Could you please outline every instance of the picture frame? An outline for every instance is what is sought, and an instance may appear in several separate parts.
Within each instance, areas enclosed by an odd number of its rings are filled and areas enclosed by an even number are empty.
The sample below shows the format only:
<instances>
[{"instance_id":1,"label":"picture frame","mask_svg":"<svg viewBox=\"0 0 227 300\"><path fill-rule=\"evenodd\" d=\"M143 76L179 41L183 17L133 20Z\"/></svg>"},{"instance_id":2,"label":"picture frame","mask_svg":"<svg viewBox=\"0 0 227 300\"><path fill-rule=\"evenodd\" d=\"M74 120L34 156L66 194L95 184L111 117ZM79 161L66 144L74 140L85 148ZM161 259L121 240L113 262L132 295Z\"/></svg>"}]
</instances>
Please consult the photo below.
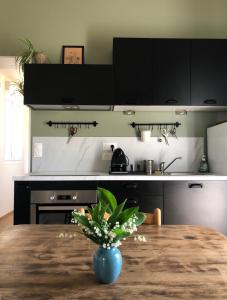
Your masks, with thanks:
<instances>
[{"instance_id":1,"label":"picture frame","mask_svg":"<svg viewBox=\"0 0 227 300\"><path fill-rule=\"evenodd\" d=\"M63 46L62 49L62 64L83 64L84 62L84 46Z\"/></svg>"}]
</instances>

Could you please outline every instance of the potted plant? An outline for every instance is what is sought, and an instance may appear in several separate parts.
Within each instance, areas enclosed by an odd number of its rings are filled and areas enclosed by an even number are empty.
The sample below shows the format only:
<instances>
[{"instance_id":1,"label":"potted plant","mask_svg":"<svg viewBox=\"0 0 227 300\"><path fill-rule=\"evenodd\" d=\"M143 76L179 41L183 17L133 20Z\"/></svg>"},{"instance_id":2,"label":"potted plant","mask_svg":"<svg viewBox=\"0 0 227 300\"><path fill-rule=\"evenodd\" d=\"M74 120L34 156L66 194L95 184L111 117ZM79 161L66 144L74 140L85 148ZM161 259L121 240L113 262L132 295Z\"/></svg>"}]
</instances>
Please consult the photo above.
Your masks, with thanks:
<instances>
[{"instance_id":1,"label":"potted plant","mask_svg":"<svg viewBox=\"0 0 227 300\"><path fill-rule=\"evenodd\" d=\"M26 64L33 63L37 63L42 64L47 63L48 60L46 55L45 53L41 51L37 51L30 40L26 38L22 39L19 40L24 44L24 45L26 48L24 52L19 56L16 57L16 61L18 62L20 70L21 69L23 73L24 71L24 65Z\"/></svg>"},{"instance_id":2,"label":"potted plant","mask_svg":"<svg viewBox=\"0 0 227 300\"><path fill-rule=\"evenodd\" d=\"M111 283L115 281L120 274L122 265L122 258L120 250L118 248L121 244L121 240L126 238L133 234L137 229L137 227L143 223L146 217L144 213L140 212L138 207L135 207L124 209L126 200L118 205L115 197L111 192L103 188L98 188L98 202L96 206L92 208L88 208L88 213L86 214L84 210L79 211L74 210L72 214L72 222L79 225L84 235L95 243L99 245L99 247L94 256L93 261L93 267L97 280L104 283Z\"/></svg>"}]
</instances>

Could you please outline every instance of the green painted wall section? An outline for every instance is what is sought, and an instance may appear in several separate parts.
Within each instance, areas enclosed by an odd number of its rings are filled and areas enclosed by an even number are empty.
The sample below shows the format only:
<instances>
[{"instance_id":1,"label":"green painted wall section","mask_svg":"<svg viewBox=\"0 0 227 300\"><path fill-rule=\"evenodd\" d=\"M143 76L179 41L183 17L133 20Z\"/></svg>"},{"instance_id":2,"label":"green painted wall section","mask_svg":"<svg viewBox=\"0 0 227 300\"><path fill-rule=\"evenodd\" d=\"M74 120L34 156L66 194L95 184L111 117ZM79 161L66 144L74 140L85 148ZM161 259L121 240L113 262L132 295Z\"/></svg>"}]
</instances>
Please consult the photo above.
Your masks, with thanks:
<instances>
[{"instance_id":1,"label":"green painted wall section","mask_svg":"<svg viewBox=\"0 0 227 300\"><path fill-rule=\"evenodd\" d=\"M68 129L61 126L57 127L50 127L45 123L50 120L62 122L63 121L96 121L99 123L97 127L91 127L88 129L84 128L78 129L77 136L114 136L118 137L125 136L129 137L131 136L135 136L136 132L129 124L132 122L140 123L138 122L174 122L179 121L182 125L177 130L177 135L183 137L201 137L206 135L206 128L216 123L217 114L213 112L190 112L185 116L176 116L174 112L138 112L133 116L126 116L121 112L81 112L37 111L32 111L32 125L31 130L32 136L68 136ZM157 136L158 132L155 128L152 133L153 136Z\"/></svg>"},{"instance_id":2,"label":"green painted wall section","mask_svg":"<svg viewBox=\"0 0 227 300\"><path fill-rule=\"evenodd\" d=\"M141 37L158 37L227 38L227 0L116 0L38 0L0 0L0 55L19 55L23 50L23 46L18 39L24 37L30 38L37 50L46 51L51 62L56 63L61 62L61 55L62 45L85 45L85 63L112 63L112 40L114 36ZM135 117L128 117L116 112L61 112L33 111L31 120L32 124L32 135L65 136L65 130L49 128L43 123L50 119L63 120L67 119L96 120L101 124L96 128L78 131L78 135L89 136L133 136L133 130L127 125L132 121L171 121L176 119L174 113L137 113ZM205 136L206 127L216 122L216 113L204 113L196 112L190 113L185 117L178 117L182 124L177 133L181 136Z\"/></svg>"},{"instance_id":3,"label":"green painted wall section","mask_svg":"<svg viewBox=\"0 0 227 300\"><path fill-rule=\"evenodd\" d=\"M221 0L104 0L0 0L0 18L1 22L0 31L0 55L18 55L23 50L23 46L18 40L18 38L27 37L31 39L37 49L46 51L52 62L60 62L61 52L62 45L85 45L86 53L86 63L111 63L112 41L113 36L162 37L212 37L227 38L227 0Z\"/></svg>"}]
</instances>

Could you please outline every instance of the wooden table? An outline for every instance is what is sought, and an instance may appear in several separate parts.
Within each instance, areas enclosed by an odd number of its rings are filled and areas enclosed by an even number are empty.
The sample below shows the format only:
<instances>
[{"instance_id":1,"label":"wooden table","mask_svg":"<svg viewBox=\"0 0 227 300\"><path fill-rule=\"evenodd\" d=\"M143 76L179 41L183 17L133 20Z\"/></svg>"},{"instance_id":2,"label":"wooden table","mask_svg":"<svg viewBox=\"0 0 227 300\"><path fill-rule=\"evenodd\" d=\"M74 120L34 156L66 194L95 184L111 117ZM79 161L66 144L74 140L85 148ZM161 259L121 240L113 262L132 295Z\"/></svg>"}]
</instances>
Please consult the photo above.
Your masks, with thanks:
<instances>
[{"instance_id":1,"label":"wooden table","mask_svg":"<svg viewBox=\"0 0 227 300\"><path fill-rule=\"evenodd\" d=\"M110 285L100 284L95 281L92 269L92 256L97 247L78 233L78 228L73 225L18 225L10 228L0 233L0 300L16 299L43 300L51 299L64 300L91 299L113 299L117 300L126 299L227 299L227 241L224 236L210 229L193 226L167 226L157 227L149 225L142 225L140 231L148 239L146 243L135 241L131 238L123 242L121 249L123 260L123 266L121 275L116 283Z\"/></svg>"}]
</instances>

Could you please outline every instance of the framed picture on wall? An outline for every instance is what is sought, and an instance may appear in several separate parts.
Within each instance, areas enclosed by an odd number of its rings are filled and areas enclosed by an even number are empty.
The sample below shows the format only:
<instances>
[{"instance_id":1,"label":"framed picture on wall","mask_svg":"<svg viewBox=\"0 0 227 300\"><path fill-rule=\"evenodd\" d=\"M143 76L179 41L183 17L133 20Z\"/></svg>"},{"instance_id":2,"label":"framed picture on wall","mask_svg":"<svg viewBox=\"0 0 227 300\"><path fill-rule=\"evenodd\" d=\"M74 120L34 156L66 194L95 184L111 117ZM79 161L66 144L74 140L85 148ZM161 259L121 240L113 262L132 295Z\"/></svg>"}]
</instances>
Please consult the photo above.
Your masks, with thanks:
<instances>
[{"instance_id":1,"label":"framed picture on wall","mask_svg":"<svg viewBox=\"0 0 227 300\"><path fill-rule=\"evenodd\" d=\"M84 46L63 46L62 55L62 63L65 64L83 64L84 62Z\"/></svg>"}]
</instances>

